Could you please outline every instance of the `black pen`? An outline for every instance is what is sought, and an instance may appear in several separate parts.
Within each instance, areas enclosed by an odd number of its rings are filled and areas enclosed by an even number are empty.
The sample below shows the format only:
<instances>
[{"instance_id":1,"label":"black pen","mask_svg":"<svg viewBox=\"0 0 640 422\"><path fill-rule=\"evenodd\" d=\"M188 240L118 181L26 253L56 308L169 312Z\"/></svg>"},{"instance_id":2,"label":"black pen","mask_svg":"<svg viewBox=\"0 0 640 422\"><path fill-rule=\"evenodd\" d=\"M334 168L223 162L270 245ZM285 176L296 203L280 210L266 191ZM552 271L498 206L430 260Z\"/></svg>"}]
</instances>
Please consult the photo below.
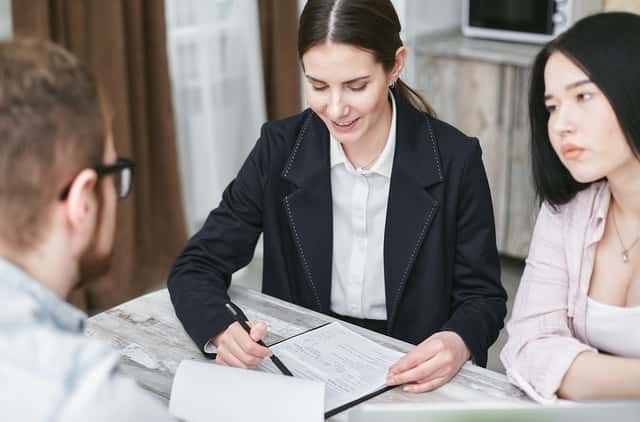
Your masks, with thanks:
<instances>
[{"instance_id":1,"label":"black pen","mask_svg":"<svg viewBox=\"0 0 640 422\"><path fill-rule=\"evenodd\" d=\"M226 303L225 305L236 321L239 322L243 329L249 334L251 329L250 328L242 316L238 313L234 307L231 303ZM285 375L290 376L294 376L289 370L275 354L272 354L270 358L276 367ZM261 339L256 342L263 347L267 347Z\"/></svg>"}]
</instances>

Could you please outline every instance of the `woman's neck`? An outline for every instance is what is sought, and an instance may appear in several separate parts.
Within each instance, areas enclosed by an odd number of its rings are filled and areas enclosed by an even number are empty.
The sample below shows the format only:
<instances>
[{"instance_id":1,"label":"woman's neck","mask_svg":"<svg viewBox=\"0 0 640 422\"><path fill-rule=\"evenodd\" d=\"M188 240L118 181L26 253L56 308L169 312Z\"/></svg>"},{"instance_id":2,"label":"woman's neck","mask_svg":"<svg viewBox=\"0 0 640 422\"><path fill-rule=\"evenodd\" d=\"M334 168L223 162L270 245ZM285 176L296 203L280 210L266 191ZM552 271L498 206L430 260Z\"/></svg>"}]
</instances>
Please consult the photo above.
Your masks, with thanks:
<instances>
[{"instance_id":1,"label":"woman's neck","mask_svg":"<svg viewBox=\"0 0 640 422\"><path fill-rule=\"evenodd\" d=\"M391 98L386 104L386 109L383 114L384 118L379 120L378 124L365 134L364 138L352 144L342 144L345 154L351 163L357 168L369 168L377 159L385 148L389 135L392 118L392 109Z\"/></svg>"},{"instance_id":2,"label":"woman's neck","mask_svg":"<svg viewBox=\"0 0 640 422\"><path fill-rule=\"evenodd\" d=\"M635 160L627 166L607 177L612 197L613 204L616 208L620 220L628 222L633 227L637 227L640 231L640 161Z\"/></svg>"}]
</instances>

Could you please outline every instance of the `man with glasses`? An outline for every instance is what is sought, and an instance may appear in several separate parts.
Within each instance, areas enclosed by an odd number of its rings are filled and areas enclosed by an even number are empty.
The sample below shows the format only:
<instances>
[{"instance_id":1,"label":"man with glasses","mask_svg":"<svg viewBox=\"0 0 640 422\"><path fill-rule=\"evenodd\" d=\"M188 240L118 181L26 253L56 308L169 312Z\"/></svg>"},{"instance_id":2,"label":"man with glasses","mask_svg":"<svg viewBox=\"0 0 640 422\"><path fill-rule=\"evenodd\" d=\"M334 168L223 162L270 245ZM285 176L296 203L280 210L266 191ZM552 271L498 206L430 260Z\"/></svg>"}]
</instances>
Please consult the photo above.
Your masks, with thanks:
<instances>
[{"instance_id":1,"label":"man with glasses","mask_svg":"<svg viewBox=\"0 0 640 422\"><path fill-rule=\"evenodd\" d=\"M134 162L124 159L117 159L111 134L93 76L76 58L63 49L47 42L27 41L0 42L0 301L0 419L38 421L130 421L149 420L158 421L170 419L165 406L142 390L130 379L123 376L118 369L119 355L107 345L82 335L87 315L64 301L73 290L104 272L108 266L113 247L117 200L125 198L130 191Z\"/></svg>"}]
</instances>

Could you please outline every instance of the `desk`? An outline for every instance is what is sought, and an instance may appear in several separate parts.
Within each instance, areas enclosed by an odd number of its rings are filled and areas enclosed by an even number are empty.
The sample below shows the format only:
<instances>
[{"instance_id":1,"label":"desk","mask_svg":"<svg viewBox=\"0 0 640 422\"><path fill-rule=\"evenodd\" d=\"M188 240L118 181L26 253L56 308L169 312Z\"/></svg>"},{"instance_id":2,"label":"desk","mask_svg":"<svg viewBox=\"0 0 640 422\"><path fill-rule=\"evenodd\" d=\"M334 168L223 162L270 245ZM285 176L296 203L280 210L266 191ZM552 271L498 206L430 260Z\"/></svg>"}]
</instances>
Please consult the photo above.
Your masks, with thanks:
<instances>
[{"instance_id":1,"label":"desk","mask_svg":"<svg viewBox=\"0 0 640 422\"><path fill-rule=\"evenodd\" d=\"M122 353L122 370L134 378L144 388L168 402L174 373L182 359L206 360L186 333L176 316L167 291L163 289L138 298L91 317L87 323L86 335L106 341ZM433 392L421 394L407 394L396 388L371 400L378 402L509 401L530 401L523 392L509 383L504 375L467 363L450 383ZM228 290L232 300L244 310L250 320L266 320L270 330L265 339L267 345L336 319L240 286L233 286ZM342 323L350 328L378 343L403 352L410 351L413 345L350 324ZM346 412L333 417L332 421L346 420Z\"/></svg>"}]
</instances>

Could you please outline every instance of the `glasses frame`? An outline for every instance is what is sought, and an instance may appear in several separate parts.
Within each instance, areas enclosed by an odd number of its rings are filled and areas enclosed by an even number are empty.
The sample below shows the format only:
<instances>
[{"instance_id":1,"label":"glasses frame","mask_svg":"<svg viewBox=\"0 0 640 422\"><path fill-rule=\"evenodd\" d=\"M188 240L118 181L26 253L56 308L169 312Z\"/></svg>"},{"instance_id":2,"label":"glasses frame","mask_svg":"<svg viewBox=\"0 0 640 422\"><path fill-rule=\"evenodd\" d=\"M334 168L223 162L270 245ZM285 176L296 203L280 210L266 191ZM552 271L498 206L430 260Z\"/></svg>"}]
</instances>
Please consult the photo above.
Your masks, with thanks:
<instances>
[{"instance_id":1,"label":"glasses frame","mask_svg":"<svg viewBox=\"0 0 640 422\"><path fill-rule=\"evenodd\" d=\"M135 173L135 169L136 165L134 161L128 158L118 157L115 163L110 165L102 165L94 167L90 167L97 173L98 178L111 174L124 171L128 169L131 173L131 177L129 179L129 186L125 193L121 195L119 187L116 187L116 193L119 200L125 199L131 191L133 183L133 177ZM59 197L60 200L65 201L68 195L73 181L73 179L62 191Z\"/></svg>"}]
</instances>

